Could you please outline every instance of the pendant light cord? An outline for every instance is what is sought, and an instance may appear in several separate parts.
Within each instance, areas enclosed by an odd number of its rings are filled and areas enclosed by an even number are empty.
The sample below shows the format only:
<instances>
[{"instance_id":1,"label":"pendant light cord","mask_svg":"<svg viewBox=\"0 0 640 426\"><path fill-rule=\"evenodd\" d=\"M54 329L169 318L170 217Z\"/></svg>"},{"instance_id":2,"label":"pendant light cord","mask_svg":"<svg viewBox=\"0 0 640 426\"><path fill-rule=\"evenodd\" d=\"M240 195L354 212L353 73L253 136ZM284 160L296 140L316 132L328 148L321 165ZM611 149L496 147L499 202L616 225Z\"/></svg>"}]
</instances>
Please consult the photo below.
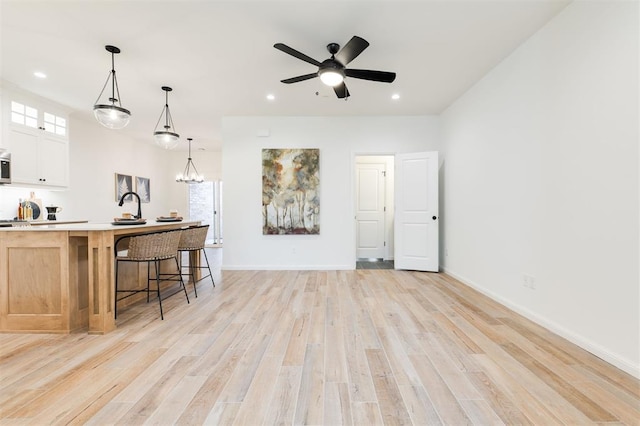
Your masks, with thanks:
<instances>
[{"instance_id":1,"label":"pendant light cord","mask_svg":"<svg viewBox=\"0 0 640 426\"><path fill-rule=\"evenodd\" d=\"M182 175L181 179L177 180L187 183L198 183L202 182L201 177L195 165L192 160L191 153L191 138L188 139L189 144L188 151L188 160ZM195 172L194 179L191 178L191 168Z\"/></svg>"},{"instance_id":2,"label":"pendant light cord","mask_svg":"<svg viewBox=\"0 0 640 426\"><path fill-rule=\"evenodd\" d=\"M168 129L172 128L174 133L177 133L172 119L168 103L168 95L169 91L165 91L166 96L165 105L160 115L155 127L157 129L162 118L163 114L165 114L165 123L164 127L165 131L168 131ZM165 113L166 110L166 115Z\"/></svg>"},{"instance_id":3,"label":"pendant light cord","mask_svg":"<svg viewBox=\"0 0 640 426\"><path fill-rule=\"evenodd\" d=\"M114 56L115 56L113 52L111 52L112 58L112 69L109 73L101 91L98 97L94 103L94 105L98 103L111 77L112 83L112 94L109 100L113 106L117 102L121 108L121 103L119 89L117 82L114 61ZM115 93L117 93L117 98L114 97Z\"/></svg>"}]
</instances>

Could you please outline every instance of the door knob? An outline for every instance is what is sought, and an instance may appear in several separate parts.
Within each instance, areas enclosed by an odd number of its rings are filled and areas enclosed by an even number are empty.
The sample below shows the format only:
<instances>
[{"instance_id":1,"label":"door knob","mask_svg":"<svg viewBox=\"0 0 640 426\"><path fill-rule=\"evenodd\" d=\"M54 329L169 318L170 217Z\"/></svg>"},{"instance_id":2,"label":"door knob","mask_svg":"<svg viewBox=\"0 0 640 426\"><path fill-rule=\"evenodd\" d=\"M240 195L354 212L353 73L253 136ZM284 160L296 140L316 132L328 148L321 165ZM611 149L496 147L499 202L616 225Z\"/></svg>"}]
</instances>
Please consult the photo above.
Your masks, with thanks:
<instances>
[{"instance_id":1,"label":"door knob","mask_svg":"<svg viewBox=\"0 0 640 426\"><path fill-rule=\"evenodd\" d=\"M432 219L435 220L438 218L435 216L433 216Z\"/></svg>"}]
</instances>

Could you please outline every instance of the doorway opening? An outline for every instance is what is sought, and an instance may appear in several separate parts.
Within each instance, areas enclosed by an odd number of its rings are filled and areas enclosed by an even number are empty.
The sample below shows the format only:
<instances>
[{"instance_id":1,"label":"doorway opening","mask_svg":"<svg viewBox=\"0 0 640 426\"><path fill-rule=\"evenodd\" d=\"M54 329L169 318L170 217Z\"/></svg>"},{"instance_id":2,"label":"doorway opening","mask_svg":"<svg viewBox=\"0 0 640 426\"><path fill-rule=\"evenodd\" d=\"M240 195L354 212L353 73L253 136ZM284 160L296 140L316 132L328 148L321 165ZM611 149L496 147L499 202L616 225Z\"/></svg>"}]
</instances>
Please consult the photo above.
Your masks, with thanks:
<instances>
[{"instance_id":1,"label":"doorway opening","mask_svg":"<svg viewBox=\"0 0 640 426\"><path fill-rule=\"evenodd\" d=\"M222 229L223 221L221 212L222 210L222 181L206 181L201 183L189 185L189 217L193 220L199 220L203 224L210 224L206 239L206 247L221 247L223 242L223 234Z\"/></svg>"},{"instance_id":2,"label":"doorway opening","mask_svg":"<svg viewBox=\"0 0 640 426\"><path fill-rule=\"evenodd\" d=\"M355 186L354 191L356 230L356 269L394 269L394 155L356 155L355 160Z\"/></svg>"},{"instance_id":3,"label":"doorway opening","mask_svg":"<svg viewBox=\"0 0 640 426\"><path fill-rule=\"evenodd\" d=\"M368 259L357 259L356 264L356 269L395 269L393 260Z\"/></svg>"}]
</instances>

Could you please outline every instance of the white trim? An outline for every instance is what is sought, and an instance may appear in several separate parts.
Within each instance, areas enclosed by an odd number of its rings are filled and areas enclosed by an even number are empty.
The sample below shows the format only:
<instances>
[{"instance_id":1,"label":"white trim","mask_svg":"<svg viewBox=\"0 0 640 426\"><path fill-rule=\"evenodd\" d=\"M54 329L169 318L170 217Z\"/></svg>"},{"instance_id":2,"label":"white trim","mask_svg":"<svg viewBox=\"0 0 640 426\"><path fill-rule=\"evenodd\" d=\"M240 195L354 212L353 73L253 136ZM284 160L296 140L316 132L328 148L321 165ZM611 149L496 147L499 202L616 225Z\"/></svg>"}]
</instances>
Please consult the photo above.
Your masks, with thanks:
<instances>
[{"instance_id":1,"label":"white trim","mask_svg":"<svg viewBox=\"0 0 640 426\"><path fill-rule=\"evenodd\" d=\"M640 366L635 364L631 361L611 352L607 349L581 336L546 318L492 292L487 290L473 281L461 276L447 268L441 266L440 270L455 278L464 284L478 291L486 296L556 334L618 368L635 377L640 379Z\"/></svg>"},{"instance_id":2,"label":"white trim","mask_svg":"<svg viewBox=\"0 0 640 426\"><path fill-rule=\"evenodd\" d=\"M243 271L246 270L355 270L355 265L223 265L221 269L224 270L234 271L239 270Z\"/></svg>"}]
</instances>

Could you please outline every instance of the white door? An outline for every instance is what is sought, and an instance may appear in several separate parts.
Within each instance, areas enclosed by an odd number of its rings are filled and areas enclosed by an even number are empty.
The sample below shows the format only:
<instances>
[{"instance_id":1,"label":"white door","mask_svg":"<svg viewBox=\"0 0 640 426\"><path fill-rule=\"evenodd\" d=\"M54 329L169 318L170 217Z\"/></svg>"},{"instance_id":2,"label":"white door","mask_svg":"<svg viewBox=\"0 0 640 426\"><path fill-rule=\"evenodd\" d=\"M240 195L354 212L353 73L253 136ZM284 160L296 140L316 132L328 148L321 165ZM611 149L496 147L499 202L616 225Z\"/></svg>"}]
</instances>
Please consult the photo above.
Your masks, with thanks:
<instances>
[{"instance_id":1,"label":"white door","mask_svg":"<svg viewBox=\"0 0 640 426\"><path fill-rule=\"evenodd\" d=\"M438 250L439 245L438 218L438 152L425 152L423 153L397 154L395 162L395 252L395 269L401 269L437 272L439 267Z\"/></svg>"},{"instance_id":2,"label":"white door","mask_svg":"<svg viewBox=\"0 0 640 426\"><path fill-rule=\"evenodd\" d=\"M356 257L360 259L367 258L384 258L385 246L385 185L386 163L356 163L356 232L357 250Z\"/></svg>"}]
</instances>

